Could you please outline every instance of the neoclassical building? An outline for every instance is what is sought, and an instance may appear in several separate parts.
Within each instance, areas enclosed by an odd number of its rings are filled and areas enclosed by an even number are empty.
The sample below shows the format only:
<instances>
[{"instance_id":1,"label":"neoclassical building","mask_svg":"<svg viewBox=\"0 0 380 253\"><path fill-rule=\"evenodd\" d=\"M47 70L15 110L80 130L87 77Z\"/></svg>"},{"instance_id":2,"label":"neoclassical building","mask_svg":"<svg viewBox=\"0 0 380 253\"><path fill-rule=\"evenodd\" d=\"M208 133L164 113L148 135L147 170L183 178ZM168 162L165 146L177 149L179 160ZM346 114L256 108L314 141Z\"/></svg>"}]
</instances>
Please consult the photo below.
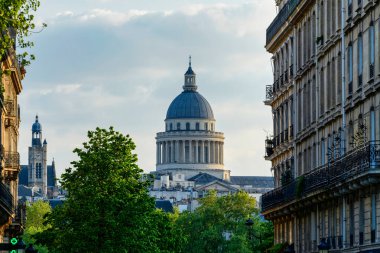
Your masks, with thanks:
<instances>
[{"instance_id":1,"label":"neoclassical building","mask_svg":"<svg viewBox=\"0 0 380 253\"><path fill-rule=\"evenodd\" d=\"M271 161L275 182L275 189L262 196L262 213L275 224L275 242L293 244L296 253L318 252L318 246L326 248L331 252L380 252L380 38L380 0L275 0L279 12L266 31L266 50L272 54L273 76L273 84L267 86L265 104L271 107L273 119L273 137L266 140L266 160Z\"/></svg>"},{"instance_id":2,"label":"neoclassical building","mask_svg":"<svg viewBox=\"0 0 380 253\"><path fill-rule=\"evenodd\" d=\"M183 92L174 99L168 108L165 121L165 132L158 132L156 138L157 149L156 168L156 173L161 174L169 173L183 175L185 180L190 178L200 173L207 173L221 179L229 181L230 175L230 171L224 168L224 134L221 132L216 132L216 121L211 107L207 100L197 91L196 79L196 75L192 69L190 60L188 69L184 76Z\"/></svg>"}]
</instances>

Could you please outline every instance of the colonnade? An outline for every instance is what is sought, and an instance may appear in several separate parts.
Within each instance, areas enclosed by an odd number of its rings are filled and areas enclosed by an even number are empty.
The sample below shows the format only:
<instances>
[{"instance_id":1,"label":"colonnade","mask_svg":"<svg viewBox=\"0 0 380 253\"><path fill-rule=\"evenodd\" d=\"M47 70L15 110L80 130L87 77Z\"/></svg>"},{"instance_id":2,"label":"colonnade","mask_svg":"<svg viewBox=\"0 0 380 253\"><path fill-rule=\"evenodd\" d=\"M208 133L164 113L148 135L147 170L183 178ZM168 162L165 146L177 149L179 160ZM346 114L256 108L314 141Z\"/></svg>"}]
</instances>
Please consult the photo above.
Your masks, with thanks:
<instances>
[{"instance_id":1,"label":"colonnade","mask_svg":"<svg viewBox=\"0 0 380 253\"><path fill-rule=\"evenodd\" d=\"M156 160L157 164L182 163L186 163L201 164L205 163L218 164L223 164L224 160L224 143L220 141L196 140L170 140L166 141L159 141L155 144L157 145L156 151L157 149Z\"/></svg>"}]
</instances>

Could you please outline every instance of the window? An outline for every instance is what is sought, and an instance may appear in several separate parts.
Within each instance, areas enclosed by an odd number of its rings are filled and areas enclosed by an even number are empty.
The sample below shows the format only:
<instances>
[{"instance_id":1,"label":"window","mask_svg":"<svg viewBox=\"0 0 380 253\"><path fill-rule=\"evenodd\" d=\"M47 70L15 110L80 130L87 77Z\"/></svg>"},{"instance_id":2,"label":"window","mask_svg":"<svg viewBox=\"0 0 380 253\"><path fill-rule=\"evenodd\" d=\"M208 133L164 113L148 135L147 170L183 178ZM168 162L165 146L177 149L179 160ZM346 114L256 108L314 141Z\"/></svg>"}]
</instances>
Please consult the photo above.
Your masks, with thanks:
<instances>
[{"instance_id":1,"label":"window","mask_svg":"<svg viewBox=\"0 0 380 253\"><path fill-rule=\"evenodd\" d=\"M373 21L371 21L369 29L369 72L370 78L373 78L374 76L374 72L375 54L375 38Z\"/></svg>"},{"instance_id":2,"label":"window","mask_svg":"<svg viewBox=\"0 0 380 253\"><path fill-rule=\"evenodd\" d=\"M352 89L353 71L353 52L352 45L351 41L348 45L347 55L347 59L348 79L348 93L351 94L352 94Z\"/></svg>"},{"instance_id":3,"label":"window","mask_svg":"<svg viewBox=\"0 0 380 253\"><path fill-rule=\"evenodd\" d=\"M215 124L211 123L211 131L214 131L214 125Z\"/></svg>"},{"instance_id":4,"label":"window","mask_svg":"<svg viewBox=\"0 0 380 253\"><path fill-rule=\"evenodd\" d=\"M326 140L322 139L321 144L321 165L325 165L325 155L326 157L325 148L325 141Z\"/></svg>"},{"instance_id":5,"label":"window","mask_svg":"<svg viewBox=\"0 0 380 253\"><path fill-rule=\"evenodd\" d=\"M186 124L186 130L190 130L190 123L188 121Z\"/></svg>"},{"instance_id":6,"label":"window","mask_svg":"<svg viewBox=\"0 0 380 253\"><path fill-rule=\"evenodd\" d=\"M377 226L376 213L376 195L374 192L371 197L371 243L374 243L376 239L376 230Z\"/></svg>"},{"instance_id":7,"label":"window","mask_svg":"<svg viewBox=\"0 0 380 253\"><path fill-rule=\"evenodd\" d=\"M173 129L173 125L174 124L170 123L170 131L174 130Z\"/></svg>"},{"instance_id":8,"label":"window","mask_svg":"<svg viewBox=\"0 0 380 253\"><path fill-rule=\"evenodd\" d=\"M205 123L204 126L205 131L208 131L208 123Z\"/></svg>"},{"instance_id":9,"label":"window","mask_svg":"<svg viewBox=\"0 0 380 253\"><path fill-rule=\"evenodd\" d=\"M177 130L180 130L181 129L181 125L178 121L177 126Z\"/></svg>"},{"instance_id":10,"label":"window","mask_svg":"<svg viewBox=\"0 0 380 253\"><path fill-rule=\"evenodd\" d=\"M198 132L200 127L198 121L196 124L196 129Z\"/></svg>"},{"instance_id":11,"label":"window","mask_svg":"<svg viewBox=\"0 0 380 253\"><path fill-rule=\"evenodd\" d=\"M42 164L40 163L36 163L36 178L38 179L42 178Z\"/></svg>"},{"instance_id":12,"label":"window","mask_svg":"<svg viewBox=\"0 0 380 253\"><path fill-rule=\"evenodd\" d=\"M359 88L362 84L362 80L363 66L363 45L362 34L360 33L358 37L357 49L358 57L357 72L358 70L358 86Z\"/></svg>"}]
</instances>

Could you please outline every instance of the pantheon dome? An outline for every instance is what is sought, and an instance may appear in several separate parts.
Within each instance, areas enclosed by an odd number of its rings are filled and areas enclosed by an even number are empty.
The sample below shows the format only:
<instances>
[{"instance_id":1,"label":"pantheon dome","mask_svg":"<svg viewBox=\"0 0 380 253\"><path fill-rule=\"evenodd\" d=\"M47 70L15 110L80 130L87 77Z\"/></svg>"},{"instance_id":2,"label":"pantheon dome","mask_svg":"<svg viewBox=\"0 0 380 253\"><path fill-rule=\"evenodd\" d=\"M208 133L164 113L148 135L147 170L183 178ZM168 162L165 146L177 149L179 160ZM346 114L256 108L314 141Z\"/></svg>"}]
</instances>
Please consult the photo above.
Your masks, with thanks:
<instances>
[{"instance_id":1,"label":"pantheon dome","mask_svg":"<svg viewBox=\"0 0 380 253\"><path fill-rule=\"evenodd\" d=\"M208 101L198 92L198 88L196 84L196 75L191 66L191 61L189 61L189 65L184 77L183 91L171 102L167 111L165 122L165 131L157 133L156 140L157 147L156 162L156 171L160 174L170 173L178 175L183 175L185 180L194 176L200 173L206 173L228 181L230 177L230 172L224 169L224 133L216 131L214 113Z\"/></svg>"}]
</instances>

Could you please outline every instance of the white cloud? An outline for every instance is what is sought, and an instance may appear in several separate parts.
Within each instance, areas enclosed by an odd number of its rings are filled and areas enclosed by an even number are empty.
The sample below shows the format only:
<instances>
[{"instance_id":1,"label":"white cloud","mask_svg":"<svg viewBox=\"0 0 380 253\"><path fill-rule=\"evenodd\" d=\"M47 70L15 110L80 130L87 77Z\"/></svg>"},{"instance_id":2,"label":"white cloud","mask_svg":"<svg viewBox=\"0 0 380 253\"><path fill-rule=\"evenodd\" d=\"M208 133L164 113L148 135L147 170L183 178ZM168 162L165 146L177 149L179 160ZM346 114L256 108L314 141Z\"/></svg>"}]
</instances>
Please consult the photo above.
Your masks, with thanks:
<instances>
[{"instance_id":1,"label":"white cloud","mask_svg":"<svg viewBox=\"0 0 380 253\"><path fill-rule=\"evenodd\" d=\"M48 21L48 28L36 36L35 53L38 59L32 65L23 84L24 90L20 97L22 117L20 144L23 164L27 158L27 148L30 143L30 127L37 111L44 129L44 135L48 140L50 157L54 156L61 173L73 158L71 152L73 148L81 145L85 138L86 131L97 126L104 127L113 126L124 133L130 133L137 145L140 166L147 171L153 170L155 165L155 133L163 130L165 114L170 103L182 90L183 75L187 66L187 56L191 54L200 92L210 102L217 120L217 130L224 132L226 139L225 152L227 165L234 175L270 175L269 164L263 158L265 129L271 129L271 109L263 105L266 85L271 83L271 69L268 55L263 47L266 27L274 16L274 4L267 1L256 0L247 2L225 0L223 5L211 0L206 4L194 4L190 1L176 1L158 0L148 6L149 1L142 0L134 1L110 0L97 1L91 0L84 1L68 0L65 5L59 0L43 2L43 6L55 4L54 11L45 13L59 13ZM126 2L135 4L130 8L125 8ZM36 18L43 20L50 15ZM82 2L89 4L82 7Z\"/></svg>"}]
</instances>

